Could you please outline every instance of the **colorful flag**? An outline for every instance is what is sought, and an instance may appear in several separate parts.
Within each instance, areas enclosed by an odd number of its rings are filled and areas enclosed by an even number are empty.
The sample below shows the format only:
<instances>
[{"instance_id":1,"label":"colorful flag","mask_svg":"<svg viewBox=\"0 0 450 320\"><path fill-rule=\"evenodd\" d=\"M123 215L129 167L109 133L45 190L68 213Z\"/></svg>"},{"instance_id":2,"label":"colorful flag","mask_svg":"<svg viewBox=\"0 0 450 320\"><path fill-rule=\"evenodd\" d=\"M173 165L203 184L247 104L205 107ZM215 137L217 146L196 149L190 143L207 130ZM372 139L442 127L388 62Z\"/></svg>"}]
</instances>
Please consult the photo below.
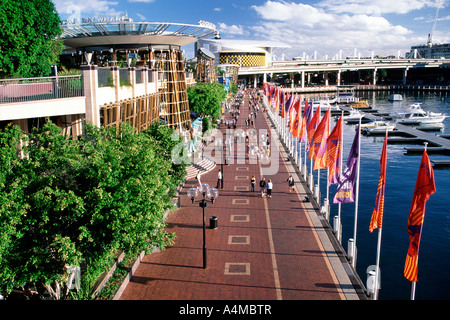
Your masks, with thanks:
<instances>
[{"instance_id":1,"label":"colorful flag","mask_svg":"<svg viewBox=\"0 0 450 320\"><path fill-rule=\"evenodd\" d=\"M408 250L405 263L404 276L410 281L417 282L419 245L420 245L421 233L424 220L426 201L429 199L430 195L436 192L433 169L430 161L425 149L424 150L419 170L411 206L408 221L407 228L410 240L410 244Z\"/></svg>"},{"instance_id":2,"label":"colorful flag","mask_svg":"<svg viewBox=\"0 0 450 320\"><path fill-rule=\"evenodd\" d=\"M309 151L310 149L308 157L311 159L314 157L313 150L314 134L316 129L319 124L320 120L320 105L316 110L311 120L307 126L308 139Z\"/></svg>"},{"instance_id":3,"label":"colorful flag","mask_svg":"<svg viewBox=\"0 0 450 320\"><path fill-rule=\"evenodd\" d=\"M306 142L307 140L307 125L309 124L310 120L312 117L312 106L311 108L306 100L305 102L304 112L303 114L302 121L300 127L299 138L300 142Z\"/></svg>"},{"instance_id":4,"label":"colorful flag","mask_svg":"<svg viewBox=\"0 0 450 320\"><path fill-rule=\"evenodd\" d=\"M293 134L293 135L293 136L298 137L298 133L299 132L297 132L300 124L299 120L300 118L300 101L296 97L295 100L292 104L288 112L289 118L289 132ZM296 122L295 122L297 118L298 118L297 124ZM297 134L296 136L294 134Z\"/></svg>"},{"instance_id":5,"label":"colorful flag","mask_svg":"<svg viewBox=\"0 0 450 320\"><path fill-rule=\"evenodd\" d=\"M327 153L329 173L328 178L328 184L330 185L338 183L341 172L342 142L341 140L342 138L343 120L341 116L330 134L327 140Z\"/></svg>"},{"instance_id":6,"label":"colorful flag","mask_svg":"<svg viewBox=\"0 0 450 320\"><path fill-rule=\"evenodd\" d=\"M327 145L327 139L329 134L330 118L330 109L328 109L325 114L316 130L314 134L313 149L313 155L315 160L314 165L314 170L327 168L327 157L326 153Z\"/></svg>"},{"instance_id":7,"label":"colorful flag","mask_svg":"<svg viewBox=\"0 0 450 320\"><path fill-rule=\"evenodd\" d=\"M379 182L377 191L375 207L373 211L369 228L370 233L377 228L382 228L382 224L384 208L384 199L385 189L386 175L387 153L387 141L388 135L386 130L385 137L380 162L381 165Z\"/></svg>"},{"instance_id":8,"label":"colorful flag","mask_svg":"<svg viewBox=\"0 0 450 320\"><path fill-rule=\"evenodd\" d=\"M336 203L349 203L355 201L355 185L357 178L357 169L360 157L359 153L360 135L360 125L358 125L357 129L347 162L346 167L340 179L333 202Z\"/></svg>"}]
</instances>

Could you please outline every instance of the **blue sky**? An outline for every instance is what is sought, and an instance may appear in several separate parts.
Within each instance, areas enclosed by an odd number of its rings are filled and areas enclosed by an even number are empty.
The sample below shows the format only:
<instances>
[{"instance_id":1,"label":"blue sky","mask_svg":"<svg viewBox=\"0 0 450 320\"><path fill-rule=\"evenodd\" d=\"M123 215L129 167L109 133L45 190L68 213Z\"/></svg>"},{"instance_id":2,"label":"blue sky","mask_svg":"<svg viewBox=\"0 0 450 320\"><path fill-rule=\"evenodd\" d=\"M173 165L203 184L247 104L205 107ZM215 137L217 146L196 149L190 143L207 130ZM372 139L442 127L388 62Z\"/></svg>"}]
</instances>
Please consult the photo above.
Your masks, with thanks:
<instances>
[{"instance_id":1,"label":"blue sky","mask_svg":"<svg viewBox=\"0 0 450 320\"><path fill-rule=\"evenodd\" d=\"M404 55L412 45L426 43L428 34L432 28L436 12L436 8L439 2L439 14L432 42L450 43L450 0L321 0L317 1L247 0L196 0L192 1L180 0L53 0L62 20L74 16L86 17L121 16L126 14L135 21L184 23L197 24L201 19L215 24L223 39L275 40L292 46L277 54L288 59L305 54L311 57L315 52L318 58L332 57L341 51L346 57L356 52L362 56L370 56L371 52L381 55ZM193 57L192 48L185 48L187 58Z\"/></svg>"}]
</instances>

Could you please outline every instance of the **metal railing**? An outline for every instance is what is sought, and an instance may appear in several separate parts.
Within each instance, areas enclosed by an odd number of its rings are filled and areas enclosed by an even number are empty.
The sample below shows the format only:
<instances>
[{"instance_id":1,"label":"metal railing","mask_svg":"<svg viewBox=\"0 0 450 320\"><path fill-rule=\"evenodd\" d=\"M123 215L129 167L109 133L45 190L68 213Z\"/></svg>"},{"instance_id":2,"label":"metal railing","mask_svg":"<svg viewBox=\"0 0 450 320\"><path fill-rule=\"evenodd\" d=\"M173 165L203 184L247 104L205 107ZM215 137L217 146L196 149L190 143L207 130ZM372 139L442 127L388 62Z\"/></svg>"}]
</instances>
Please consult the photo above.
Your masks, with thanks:
<instances>
[{"instance_id":1,"label":"metal railing","mask_svg":"<svg viewBox=\"0 0 450 320\"><path fill-rule=\"evenodd\" d=\"M28 78L4 79L0 81L0 104L17 102L21 102L43 100L63 98L83 96L82 82L81 75L73 75L69 76L54 76L50 77Z\"/></svg>"}]
</instances>

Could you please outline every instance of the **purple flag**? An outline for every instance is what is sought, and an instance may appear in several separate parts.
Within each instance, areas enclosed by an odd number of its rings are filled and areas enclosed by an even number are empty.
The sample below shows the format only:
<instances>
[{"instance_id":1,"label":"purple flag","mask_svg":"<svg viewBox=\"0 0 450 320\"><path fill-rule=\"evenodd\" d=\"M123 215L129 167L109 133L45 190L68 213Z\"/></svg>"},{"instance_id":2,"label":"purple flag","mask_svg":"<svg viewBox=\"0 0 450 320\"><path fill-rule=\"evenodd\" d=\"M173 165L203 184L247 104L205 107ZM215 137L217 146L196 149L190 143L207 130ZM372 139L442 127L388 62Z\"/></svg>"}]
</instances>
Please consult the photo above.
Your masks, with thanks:
<instances>
[{"instance_id":1,"label":"purple flag","mask_svg":"<svg viewBox=\"0 0 450 320\"><path fill-rule=\"evenodd\" d=\"M334 203L349 203L355 201L354 190L355 185L357 177L357 169L359 158L360 129L358 125L352 146L349 155L347 162L346 167L340 179L333 202Z\"/></svg>"}]
</instances>

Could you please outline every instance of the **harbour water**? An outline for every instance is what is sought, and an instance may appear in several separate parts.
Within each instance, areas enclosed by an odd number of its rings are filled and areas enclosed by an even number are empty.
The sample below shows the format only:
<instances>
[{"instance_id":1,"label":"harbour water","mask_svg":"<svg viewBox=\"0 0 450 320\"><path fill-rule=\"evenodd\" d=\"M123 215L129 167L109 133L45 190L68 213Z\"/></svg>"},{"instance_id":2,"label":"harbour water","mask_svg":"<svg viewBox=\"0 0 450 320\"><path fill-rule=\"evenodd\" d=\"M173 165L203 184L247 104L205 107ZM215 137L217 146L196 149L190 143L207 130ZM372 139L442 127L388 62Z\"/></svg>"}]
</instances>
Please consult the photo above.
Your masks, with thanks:
<instances>
[{"instance_id":1,"label":"harbour water","mask_svg":"<svg viewBox=\"0 0 450 320\"><path fill-rule=\"evenodd\" d=\"M385 205L382 231L380 264L381 286L379 293L379 300L409 300L411 292L411 283L402 275L409 242L407 231L407 221L421 159L421 155L405 155L404 148L412 145L388 144L387 171L385 194ZM434 169L436 191L427 202L419 256L419 271L415 297L416 300L450 300L450 277L447 272L450 268L450 169ZM361 136L361 147L360 186L356 242L357 246L357 257L356 268L361 280L365 283L367 278L366 271L368 266L376 264L378 229L369 233L369 224L374 207L380 171L380 159L384 136ZM433 93L403 93L403 102L388 102L389 91L382 92L357 92L359 98L367 98L372 108L388 113L404 111L412 103L421 102L424 110L450 114L450 97L445 94ZM342 245L346 251L348 239L354 237L355 203L342 204ZM344 125L344 146L343 161L345 165L355 133L355 125ZM336 186L330 186L330 222L333 226L333 216L338 214L338 206L332 203ZM320 186L321 193L324 194L326 189L326 171L321 169ZM450 133L450 118L445 118L444 123L445 127L442 133ZM430 159L448 159L448 155L429 155Z\"/></svg>"}]
</instances>

